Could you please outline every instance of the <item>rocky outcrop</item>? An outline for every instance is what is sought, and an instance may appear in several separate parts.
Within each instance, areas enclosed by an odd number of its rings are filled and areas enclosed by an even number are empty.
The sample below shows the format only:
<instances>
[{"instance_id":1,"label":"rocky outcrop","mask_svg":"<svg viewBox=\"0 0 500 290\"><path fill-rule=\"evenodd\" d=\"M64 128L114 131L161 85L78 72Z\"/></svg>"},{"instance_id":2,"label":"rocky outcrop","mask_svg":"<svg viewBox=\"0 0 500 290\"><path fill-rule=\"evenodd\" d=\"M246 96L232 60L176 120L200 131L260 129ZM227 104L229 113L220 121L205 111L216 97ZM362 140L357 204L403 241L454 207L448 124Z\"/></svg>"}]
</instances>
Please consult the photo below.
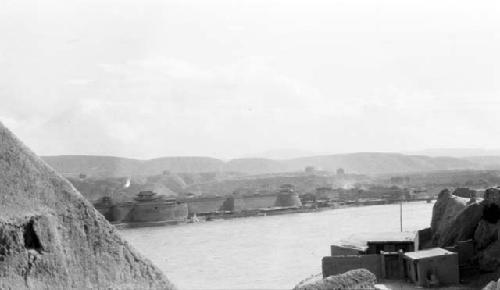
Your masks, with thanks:
<instances>
[{"instance_id":1,"label":"rocky outcrop","mask_svg":"<svg viewBox=\"0 0 500 290\"><path fill-rule=\"evenodd\" d=\"M445 236L451 227L450 227L455 220L458 215L466 208L467 200L459 197L453 196L448 189L443 189L440 193L436 202L434 205L431 223L432 240L433 244L441 245L443 242L443 240L448 240L448 237Z\"/></svg>"},{"instance_id":2,"label":"rocky outcrop","mask_svg":"<svg viewBox=\"0 0 500 290\"><path fill-rule=\"evenodd\" d=\"M473 238L478 225L482 220L484 208L484 204L473 203L466 207L456 215L456 217L451 219L451 222L447 223L448 226L441 229L444 230L436 235L438 245L442 247L448 246L452 246L459 241L464 241Z\"/></svg>"},{"instance_id":3,"label":"rocky outcrop","mask_svg":"<svg viewBox=\"0 0 500 290\"><path fill-rule=\"evenodd\" d=\"M479 223L474 234L474 240L478 251L477 258L481 270L488 272L498 271L500 267L500 243L499 239L500 221L500 190L497 188L490 188L485 191L483 205L484 205L483 218Z\"/></svg>"},{"instance_id":4,"label":"rocky outcrop","mask_svg":"<svg viewBox=\"0 0 500 290\"><path fill-rule=\"evenodd\" d=\"M500 270L500 243L499 239L500 229L500 188L490 188L485 191L484 199L480 202L469 202L467 206L467 199L462 199L451 194L447 190L443 190L434 206L431 226L432 234L432 242L434 246L445 247L456 245L460 241L472 240L474 248L474 256L472 260L476 262L482 272L495 272Z\"/></svg>"},{"instance_id":5,"label":"rocky outcrop","mask_svg":"<svg viewBox=\"0 0 500 290\"><path fill-rule=\"evenodd\" d=\"M342 274L330 276L325 278L323 278L321 274L316 275L302 281L292 289L294 290L329 290L334 289L338 290L349 289L375 289L376 277L373 273L365 269L355 269Z\"/></svg>"},{"instance_id":6,"label":"rocky outcrop","mask_svg":"<svg viewBox=\"0 0 500 290\"><path fill-rule=\"evenodd\" d=\"M0 123L0 289L174 289L174 287L158 269L142 257L123 240L115 230L72 185L49 167L29 150Z\"/></svg>"}]
</instances>

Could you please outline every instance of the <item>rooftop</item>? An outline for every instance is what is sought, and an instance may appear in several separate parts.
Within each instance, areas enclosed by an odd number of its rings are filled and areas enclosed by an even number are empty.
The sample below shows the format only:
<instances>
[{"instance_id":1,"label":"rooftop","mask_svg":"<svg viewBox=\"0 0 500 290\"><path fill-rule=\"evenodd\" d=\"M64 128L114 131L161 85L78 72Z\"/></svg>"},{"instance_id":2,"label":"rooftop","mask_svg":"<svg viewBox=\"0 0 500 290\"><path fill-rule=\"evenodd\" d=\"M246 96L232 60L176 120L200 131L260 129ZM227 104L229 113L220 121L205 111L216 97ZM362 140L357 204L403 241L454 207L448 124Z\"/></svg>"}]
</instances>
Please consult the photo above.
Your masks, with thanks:
<instances>
[{"instance_id":1,"label":"rooftop","mask_svg":"<svg viewBox=\"0 0 500 290\"><path fill-rule=\"evenodd\" d=\"M415 236L415 232L377 232L375 233L363 233L352 235L347 239L339 242L339 245L352 248L361 249L367 249L367 243L396 242L410 242L414 241Z\"/></svg>"},{"instance_id":2,"label":"rooftop","mask_svg":"<svg viewBox=\"0 0 500 290\"><path fill-rule=\"evenodd\" d=\"M454 253L442 248L432 248L430 249L413 252L409 252L405 253L405 256L411 259L416 260L429 258L437 256L447 255L456 254Z\"/></svg>"},{"instance_id":3,"label":"rooftop","mask_svg":"<svg viewBox=\"0 0 500 290\"><path fill-rule=\"evenodd\" d=\"M377 233L372 235L368 237L367 241L370 242L391 241L414 241L415 236L415 232L384 232L380 233Z\"/></svg>"}]
</instances>

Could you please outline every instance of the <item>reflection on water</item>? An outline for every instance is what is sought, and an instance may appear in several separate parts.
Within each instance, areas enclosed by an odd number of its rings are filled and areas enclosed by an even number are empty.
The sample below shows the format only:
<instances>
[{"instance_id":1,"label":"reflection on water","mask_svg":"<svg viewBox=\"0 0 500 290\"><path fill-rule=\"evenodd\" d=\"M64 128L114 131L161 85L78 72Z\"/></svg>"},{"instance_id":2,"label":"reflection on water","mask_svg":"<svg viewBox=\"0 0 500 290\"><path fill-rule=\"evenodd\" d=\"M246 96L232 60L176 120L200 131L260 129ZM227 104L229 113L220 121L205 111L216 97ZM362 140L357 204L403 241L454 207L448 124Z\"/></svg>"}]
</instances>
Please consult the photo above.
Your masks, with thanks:
<instances>
[{"instance_id":1,"label":"reflection on water","mask_svg":"<svg viewBox=\"0 0 500 290\"><path fill-rule=\"evenodd\" d=\"M353 234L363 232L399 231L399 204L329 210L317 213L307 213L262 217L253 217L167 227L133 229L121 230L122 234L134 247L151 260L181 289L290 289L299 281L313 274L321 273L321 258L329 253L329 245L338 240L345 239ZM403 205L403 230L415 230L429 226L431 217L433 204L420 203L407 203Z\"/></svg>"}]
</instances>

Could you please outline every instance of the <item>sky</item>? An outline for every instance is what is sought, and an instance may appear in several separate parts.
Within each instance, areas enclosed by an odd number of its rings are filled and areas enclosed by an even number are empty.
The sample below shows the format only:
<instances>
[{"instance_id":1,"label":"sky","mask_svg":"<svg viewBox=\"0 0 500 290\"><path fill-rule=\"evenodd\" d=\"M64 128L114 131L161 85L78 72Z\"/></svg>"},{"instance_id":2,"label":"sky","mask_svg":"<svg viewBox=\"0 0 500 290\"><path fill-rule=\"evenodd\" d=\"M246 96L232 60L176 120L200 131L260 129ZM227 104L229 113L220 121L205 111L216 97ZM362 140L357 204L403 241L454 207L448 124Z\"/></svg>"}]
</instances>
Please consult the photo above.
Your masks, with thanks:
<instances>
[{"instance_id":1,"label":"sky","mask_svg":"<svg viewBox=\"0 0 500 290\"><path fill-rule=\"evenodd\" d=\"M452 0L328 0L237 0L210 1L204 0L54 0L37 1L1 0L0 5L0 120L39 155L80 154L110 155L137 158L151 158L163 156L209 156L221 158L235 158L278 149L297 150L301 152L334 153L369 151L408 151L429 148L500 148L500 4L495 0L474 1Z\"/></svg>"}]
</instances>

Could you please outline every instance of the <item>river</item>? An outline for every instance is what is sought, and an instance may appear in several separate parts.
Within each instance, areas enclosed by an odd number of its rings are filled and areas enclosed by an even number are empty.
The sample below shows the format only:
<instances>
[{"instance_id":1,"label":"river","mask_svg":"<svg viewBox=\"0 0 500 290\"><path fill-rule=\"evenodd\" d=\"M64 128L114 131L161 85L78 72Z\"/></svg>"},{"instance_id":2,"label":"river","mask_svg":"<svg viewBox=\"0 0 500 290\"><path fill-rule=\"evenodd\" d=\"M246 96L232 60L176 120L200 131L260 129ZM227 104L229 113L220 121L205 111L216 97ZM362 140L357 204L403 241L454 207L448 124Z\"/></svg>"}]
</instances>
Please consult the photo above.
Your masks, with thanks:
<instances>
[{"instance_id":1,"label":"river","mask_svg":"<svg viewBox=\"0 0 500 290\"><path fill-rule=\"evenodd\" d=\"M348 239L353 234L362 233L400 231L400 209L398 204L336 209L313 213L306 213L261 217L252 217L164 227L128 229L119 232L140 252L155 263L180 289L193 290L234 289L290 289L301 280L313 274L321 273L321 258L329 254L329 246L336 241ZM403 204L403 230L412 231L430 226L433 203L415 202Z\"/></svg>"}]
</instances>

